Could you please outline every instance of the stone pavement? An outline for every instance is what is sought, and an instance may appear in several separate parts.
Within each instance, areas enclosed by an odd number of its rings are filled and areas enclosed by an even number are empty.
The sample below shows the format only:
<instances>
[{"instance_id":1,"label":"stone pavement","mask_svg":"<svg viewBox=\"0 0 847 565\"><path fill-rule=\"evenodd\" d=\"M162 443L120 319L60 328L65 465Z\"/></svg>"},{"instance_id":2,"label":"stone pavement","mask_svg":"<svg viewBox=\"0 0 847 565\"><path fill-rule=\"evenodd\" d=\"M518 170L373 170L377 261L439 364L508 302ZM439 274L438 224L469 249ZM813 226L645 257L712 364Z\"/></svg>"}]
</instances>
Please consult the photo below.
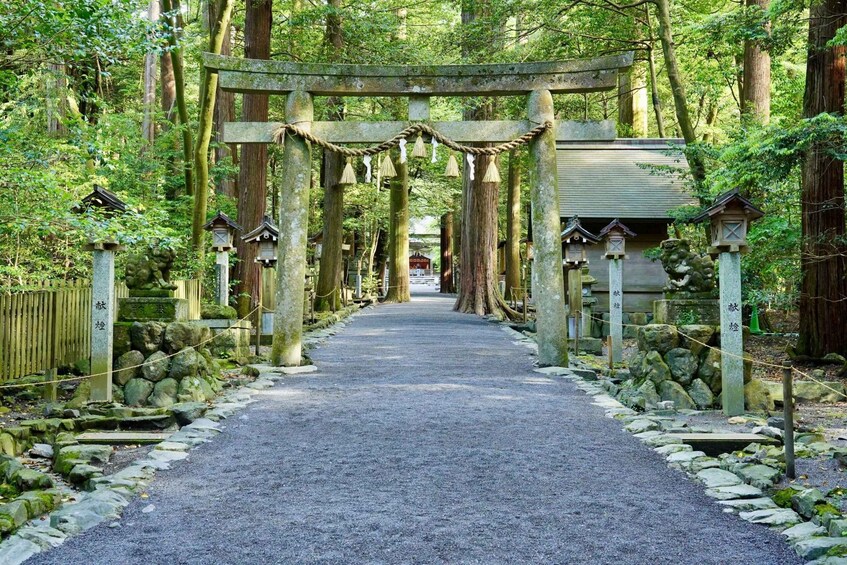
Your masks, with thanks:
<instances>
[{"instance_id":1,"label":"stone pavement","mask_svg":"<svg viewBox=\"0 0 847 565\"><path fill-rule=\"evenodd\" d=\"M226 422L224 432L157 476L146 500L135 500L126 510L118 527L99 526L34 559L31 563L197 563L513 563L786 564L799 562L779 535L730 515L703 494L703 487L666 466L664 458L625 432L571 382L534 373L529 349L515 345L502 329L475 316L453 313L452 299L427 294L408 304L382 306L362 312L341 332L311 354L320 372L288 377L256 395L260 400Z\"/></svg>"}]
</instances>

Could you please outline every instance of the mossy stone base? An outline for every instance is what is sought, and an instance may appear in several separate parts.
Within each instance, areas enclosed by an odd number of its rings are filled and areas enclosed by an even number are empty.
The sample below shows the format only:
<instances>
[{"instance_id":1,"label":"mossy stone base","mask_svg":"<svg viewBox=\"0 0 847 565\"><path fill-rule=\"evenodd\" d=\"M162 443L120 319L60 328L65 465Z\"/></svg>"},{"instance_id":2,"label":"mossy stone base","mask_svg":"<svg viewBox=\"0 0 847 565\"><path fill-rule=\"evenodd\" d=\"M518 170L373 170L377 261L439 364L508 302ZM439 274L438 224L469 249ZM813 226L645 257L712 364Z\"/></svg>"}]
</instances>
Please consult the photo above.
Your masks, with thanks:
<instances>
[{"instance_id":1,"label":"mossy stone base","mask_svg":"<svg viewBox=\"0 0 847 565\"><path fill-rule=\"evenodd\" d=\"M166 289L129 289L129 297L167 297L172 298L175 294L174 290Z\"/></svg>"},{"instance_id":2,"label":"mossy stone base","mask_svg":"<svg viewBox=\"0 0 847 565\"><path fill-rule=\"evenodd\" d=\"M180 321L188 319L188 300L163 297L131 297L119 299L119 308L118 317L119 321L128 322L137 321L141 322L154 321Z\"/></svg>"},{"instance_id":3,"label":"mossy stone base","mask_svg":"<svg viewBox=\"0 0 847 565\"><path fill-rule=\"evenodd\" d=\"M688 325L694 324L720 326L720 304L718 299L664 299L653 301L654 324Z\"/></svg>"}]
</instances>

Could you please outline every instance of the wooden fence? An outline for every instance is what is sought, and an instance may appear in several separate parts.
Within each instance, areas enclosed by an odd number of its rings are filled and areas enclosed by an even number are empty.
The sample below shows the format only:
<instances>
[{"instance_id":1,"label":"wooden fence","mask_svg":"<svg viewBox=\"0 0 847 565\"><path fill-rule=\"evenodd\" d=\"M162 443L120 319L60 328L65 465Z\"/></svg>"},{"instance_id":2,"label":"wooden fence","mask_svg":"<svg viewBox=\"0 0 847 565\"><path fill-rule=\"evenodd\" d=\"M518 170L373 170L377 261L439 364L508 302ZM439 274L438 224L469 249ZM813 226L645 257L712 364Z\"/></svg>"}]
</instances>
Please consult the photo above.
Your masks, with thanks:
<instances>
[{"instance_id":1,"label":"wooden fence","mask_svg":"<svg viewBox=\"0 0 847 565\"><path fill-rule=\"evenodd\" d=\"M0 292L0 382L6 381L53 368L70 365L79 360L88 358L90 349L91 313L91 285L86 279L77 281L45 283L33 290L13 294ZM199 280L176 281L175 297L187 299L189 304L189 319L200 319L201 285ZM116 298L128 297L128 290L122 282L115 286Z\"/></svg>"}]
</instances>

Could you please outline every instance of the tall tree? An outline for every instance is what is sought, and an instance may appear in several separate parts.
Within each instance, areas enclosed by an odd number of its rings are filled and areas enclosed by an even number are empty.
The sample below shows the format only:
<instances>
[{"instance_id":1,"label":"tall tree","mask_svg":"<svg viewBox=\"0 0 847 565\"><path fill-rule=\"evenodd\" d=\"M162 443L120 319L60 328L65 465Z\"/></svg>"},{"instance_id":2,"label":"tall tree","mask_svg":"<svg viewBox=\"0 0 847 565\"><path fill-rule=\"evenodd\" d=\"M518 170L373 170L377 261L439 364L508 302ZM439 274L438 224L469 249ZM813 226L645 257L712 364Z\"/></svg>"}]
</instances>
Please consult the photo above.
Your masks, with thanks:
<instances>
[{"instance_id":1,"label":"tall tree","mask_svg":"<svg viewBox=\"0 0 847 565\"><path fill-rule=\"evenodd\" d=\"M455 292L454 276L453 269L453 246L454 212L450 211L441 216L440 223L440 293L451 294Z\"/></svg>"},{"instance_id":2,"label":"tall tree","mask_svg":"<svg viewBox=\"0 0 847 565\"><path fill-rule=\"evenodd\" d=\"M844 164L831 150L825 140L817 140L807 149L802 174L802 228L800 316L800 333L797 346L798 354L819 358L828 353L847 355L847 288L847 232L845 228L845 205ZM804 118L813 118L823 113L843 116L845 99L845 49L844 45L829 46L838 30L847 24L847 0L823 0L813 4L810 10L808 52L803 111Z\"/></svg>"},{"instance_id":3,"label":"tall tree","mask_svg":"<svg viewBox=\"0 0 847 565\"><path fill-rule=\"evenodd\" d=\"M479 155L474 161L474 181L469 177L470 168L465 164L463 180L461 240L460 257L461 266L458 296L454 309L461 312L502 317L510 310L499 294L497 264L499 182L483 182L490 159ZM501 31L502 25L491 13L490 0L469 0L462 3L462 21L465 38L462 48L465 59L487 54L496 49L502 37ZM494 118L494 102L490 99L483 99L466 108L463 113L464 120L489 120Z\"/></svg>"},{"instance_id":4,"label":"tall tree","mask_svg":"<svg viewBox=\"0 0 847 565\"><path fill-rule=\"evenodd\" d=\"M219 164L230 161L232 165L237 165L238 157L237 146L233 144L224 144L222 138L223 124L234 121L236 117L235 108L235 93L222 90L219 85L217 89L214 118L214 131L216 146L214 150L214 163ZM237 184L235 179L227 175L219 178L216 184L216 193L237 199ZM221 55L230 56L232 52L232 25L226 27L223 43L221 49ZM210 20L214 21L215 17L211 14ZM214 6L213 2L210 7Z\"/></svg>"},{"instance_id":5,"label":"tall tree","mask_svg":"<svg viewBox=\"0 0 847 565\"><path fill-rule=\"evenodd\" d=\"M183 23L180 4L180 0L162 0L162 6L163 12L162 17L169 30L168 37L171 67L174 80L174 86L175 102L181 127L182 139L184 181L185 194L193 194L194 188L192 166L192 150L193 146L191 129L185 94L185 84L183 54L183 48L180 42L180 37L183 27Z\"/></svg>"},{"instance_id":6,"label":"tall tree","mask_svg":"<svg viewBox=\"0 0 847 565\"><path fill-rule=\"evenodd\" d=\"M769 5L769 0L746 0L748 15L763 22L756 28L762 31L755 37L748 37L744 42L743 78L741 98L741 107L742 115L746 115L763 124L767 124L770 119L771 58L764 41L769 34L770 26L766 12Z\"/></svg>"},{"instance_id":7,"label":"tall tree","mask_svg":"<svg viewBox=\"0 0 847 565\"><path fill-rule=\"evenodd\" d=\"M323 239L320 270L316 292L315 309L319 311L338 310L341 306L343 258L344 185L339 183L344 165L344 159L342 155L325 149L323 153L324 210L323 225ZM326 22L325 41L329 63L343 60L344 44L342 31L341 0L328 0ZM327 101L327 112L329 121L340 121L344 119L344 103L341 97L330 97Z\"/></svg>"},{"instance_id":8,"label":"tall tree","mask_svg":"<svg viewBox=\"0 0 847 565\"><path fill-rule=\"evenodd\" d=\"M246 144L241 147L238 184L238 222L246 232L255 229L262 221L266 208L268 150L266 144ZM246 58L269 59L272 17L272 0L247 0L244 33L244 53ZM261 282L261 272L256 260L256 245L246 244L239 240L237 244L237 253L240 260L236 267L235 277L239 282L236 293L239 316L245 317L258 305L257 299ZM242 121L266 122L268 118L268 96L263 94L243 94Z\"/></svg>"},{"instance_id":9,"label":"tall tree","mask_svg":"<svg viewBox=\"0 0 847 565\"><path fill-rule=\"evenodd\" d=\"M144 65L144 86L142 103L143 109L142 132L142 137L146 143L150 144L154 141L155 123L156 76L156 62L157 58L156 53L152 51L145 54ZM160 9L159 0L150 0L148 8L148 12L147 16L151 23L158 21L160 14Z\"/></svg>"},{"instance_id":10,"label":"tall tree","mask_svg":"<svg viewBox=\"0 0 847 565\"><path fill-rule=\"evenodd\" d=\"M209 145L212 133L213 117L218 80L218 74L205 69L202 72L201 97L198 128L194 156L195 184L191 242L195 252L202 256L204 249L204 225L206 220L209 192ZM215 20L210 25L209 52L216 54L220 53L226 31L229 26L231 13L234 0L215 0Z\"/></svg>"},{"instance_id":11,"label":"tall tree","mask_svg":"<svg viewBox=\"0 0 847 565\"><path fill-rule=\"evenodd\" d=\"M507 224L505 254L505 299L510 300L519 296L517 289L521 286L520 242L521 236L521 167L519 153L513 150L509 156L508 187L506 205L506 220Z\"/></svg>"},{"instance_id":12,"label":"tall tree","mask_svg":"<svg viewBox=\"0 0 847 565\"><path fill-rule=\"evenodd\" d=\"M647 137L648 125L648 107L645 74L643 64L636 64L628 72L620 73L618 79L618 125L621 130L621 135L625 137L633 137L640 138Z\"/></svg>"}]
</instances>

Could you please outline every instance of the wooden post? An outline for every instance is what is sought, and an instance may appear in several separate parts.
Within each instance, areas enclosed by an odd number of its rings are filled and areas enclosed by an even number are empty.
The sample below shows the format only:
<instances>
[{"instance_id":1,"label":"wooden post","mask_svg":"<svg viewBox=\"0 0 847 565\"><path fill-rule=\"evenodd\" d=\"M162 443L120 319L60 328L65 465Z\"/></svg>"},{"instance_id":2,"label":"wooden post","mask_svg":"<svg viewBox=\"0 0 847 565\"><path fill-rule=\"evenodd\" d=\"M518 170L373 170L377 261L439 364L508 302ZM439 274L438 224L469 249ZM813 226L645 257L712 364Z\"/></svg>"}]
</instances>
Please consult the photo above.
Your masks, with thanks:
<instances>
[{"instance_id":1,"label":"wooden post","mask_svg":"<svg viewBox=\"0 0 847 565\"><path fill-rule=\"evenodd\" d=\"M301 361L304 296L310 182L311 178L311 148L303 139L293 135L286 137L282 160L284 175L281 186L279 221L280 231L278 246L276 305L274 317L273 340L271 362L278 366L299 366ZM294 91L288 95L285 114L288 121L307 131L311 129L313 114L312 97L308 92Z\"/></svg>"},{"instance_id":2,"label":"wooden post","mask_svg":"<svg viewBox=\"0 0 847 565\"><path fill-rule=\"evenodd\" d=\"M57 319L59 315L58 308L58 291L55 287L50 287L51 291L49 300L51 305L50 314L50 351L49 356L50 360L50 368L45 372L45 381L55 381L58 374L57 367L58 363L57 350L58 335L57 326L58 328ZM57 383L53 382L48 382L45 386L43 392L43 399L52 404L57 401Z\"/></svg>"},{"instance_id":3,"label":"wooden post","mask_svg":"<svg viewBox=\"0 0 847 565\"><path fill-rule=\"evenodd\" d=\"M783 438L786 467L786 474L787 478L792 479L796 478L794 448L794 421L793 376L792 365L790 361L783 361L783 399L784 413Z\"/></svg>"},{"instance_id":4,"label":"wooden post","mask_svg":"<svg viewBox=\"0 0 847 565\"><path fill-rule=\"evenodd\" d=\"M531 181L532 219L534 241L533 292L536 308L538 355L538 364L552 366L568 366L567 337L567 321L565 309L560 232L559 196L554 129L550 129L530 141L530 154L532 162ZM553 98L548 90L536 90L528 95L528 118L533 125L554 120Z\"/></svg>"},{"instance_id":5,"label":"wooden post","mask_svg":"<svg viewBox=\"0 0 847 565\"><path fill-rule=\"evenodd\" d=\"M720 297L721 319L721 368L723 413L728 416L736 416L742 414L745 408L744 387L743 348L740 253L736 251L722 251L720 255Z\"/></svg>"}]
</instances>

